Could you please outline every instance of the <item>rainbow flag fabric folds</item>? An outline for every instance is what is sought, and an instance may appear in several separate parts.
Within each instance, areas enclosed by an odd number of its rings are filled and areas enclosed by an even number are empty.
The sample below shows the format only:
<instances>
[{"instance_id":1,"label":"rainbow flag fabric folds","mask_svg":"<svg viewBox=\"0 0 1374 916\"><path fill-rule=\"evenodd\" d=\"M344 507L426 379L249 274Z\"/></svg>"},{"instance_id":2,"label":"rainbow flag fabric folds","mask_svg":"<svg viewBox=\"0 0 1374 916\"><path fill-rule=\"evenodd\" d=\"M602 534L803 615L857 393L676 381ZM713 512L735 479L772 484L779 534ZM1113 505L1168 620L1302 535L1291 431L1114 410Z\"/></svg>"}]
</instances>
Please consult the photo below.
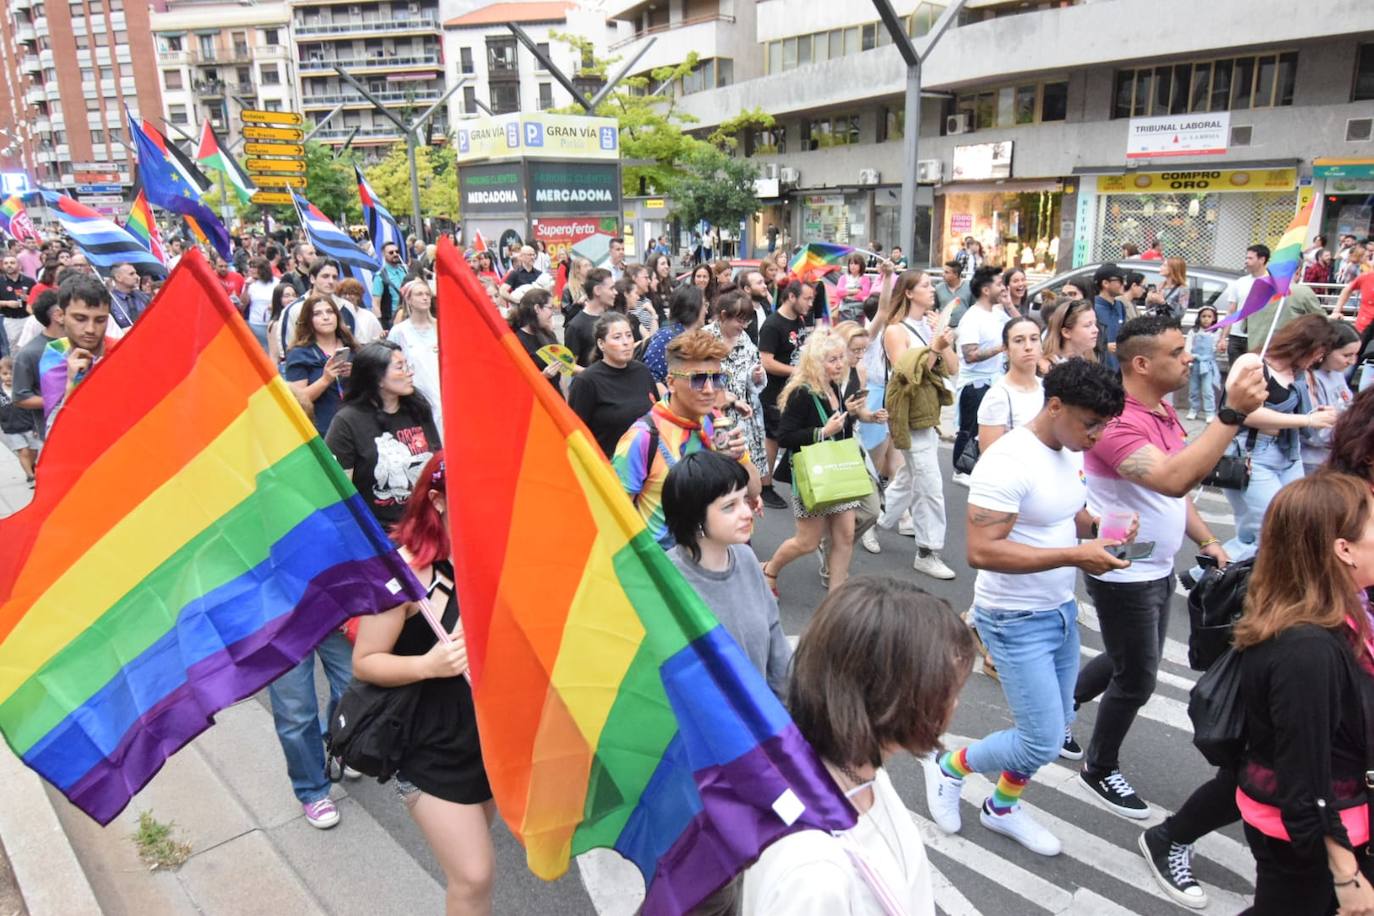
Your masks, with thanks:
<instances>
[{"instance_id":1,"label":"rainbow flag fabric folds","mask_svg":"<svg viewBox=\"0 0 1374 916\"><path fill-rule=\"evenodd\" d=\"M255 692L292 667L346 619L424 596L420 587L305 416L198 252L190 251L132 332L71 394L45 446L33 502L0 526L0 731L16 754L101 825L113 819L176 751L211 724L217 711Z\"/></svg>"},{"instance_id":2,"label":"rainbow flag fabric folds","mask_svg":"<svg viewBox=\"0 0 1374 916\"><path fill-rule=\"evenodd\" d=\"M789 265L789 272L802 282L808 282L821 275L840 268L844 262L855 250L851 247L832 243L812 242L805 245L793 258Z\"/></svg>"},{"instance_id":3,"label":"rainbow flag fabric folds","mask_svg":"<svg viewBox=\"0 0 1374 916\"><path fill-rule=\"evenodd\" d=\"M1303 245L1306 239L1315 198L1307 203L1288 226L1275 249L1271 253L1268 265L1268 272L1265 276L1256 278L1245 301L1237 311L1217 323L1218 328L1242 321L1264 308L1276 298L1286 296L1291 288L1291 284L1301 265Z\"/></svg>"},{"instance_id":4,"label":"rainbow flag fabric folds","mask_svg":"<svg viewBox=\"0 0 1374 916\"><path fill-rule=\"evenodd\" d=\"M33 226L20 196L16 194L7 197L0 204L0 229L20 242L27 241L42 242L41 236Z\"/></svg>"},{"instance_id":5,"label":"rainbow flag fabric folds","mask_svg":"<svg viewBox=\"0 0 1374 916\"><path fill-rule=\"evenodd\" d=\"M525 846L530 869L547 880L564 873L571 857L595 847L611 847L636 865L646 880L645 914L683 914L740 871L777 837L802 828L841 829L854 825L853 811L760 675L652 539L589 432L538 372L451 243L441 240L438 261L441 377L451 479L466 481L463 498L450 501L449 519L484 760L501 816Z\"/></svg>"},{"instance_id":6,"label":"rainbow flag fabric folds","mask_svg":"<svg viewBox=\"0 0 1374 916\"><path fill-rule=\"evenodd\" d=\"M141 243L161 263L166 264L166 257L155 220L143 189L138 187L131 205L130 214L124 226L125 230Z\"/></svg>"}]
</instances>

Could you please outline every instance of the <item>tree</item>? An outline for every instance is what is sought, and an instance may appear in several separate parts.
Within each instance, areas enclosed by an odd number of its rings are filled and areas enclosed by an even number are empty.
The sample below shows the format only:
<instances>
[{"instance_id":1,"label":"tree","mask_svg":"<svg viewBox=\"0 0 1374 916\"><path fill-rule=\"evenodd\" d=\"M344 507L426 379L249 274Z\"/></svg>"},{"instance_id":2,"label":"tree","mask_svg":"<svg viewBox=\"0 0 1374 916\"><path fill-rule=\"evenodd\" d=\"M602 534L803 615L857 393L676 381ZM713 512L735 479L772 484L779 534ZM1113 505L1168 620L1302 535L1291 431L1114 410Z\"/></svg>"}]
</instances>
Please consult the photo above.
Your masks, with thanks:
<instances>
[{"instance_id":1,"label":"tree","mask_svg":"<svg viewBox=\"0 0 1374 916\"><path fill-rule=\"evenodd\" d=\"M333 147L314 141L305 143L305 177L307 184L303 194L329 218L336 222L343 216L345 224L361 222L361 205L357 190L356 178L353 172L354 153L348 150L336 158ZM294 225L297 221L294 209L290 204L262 206L251 204L235 207L239 218L248 223L261 222L265 213L270 213L274 220ZM219 194L217 184L204 200L219 213ZM259 190L287 191L287 188L260 188Z\"/></svg>"},{"instance_id":2,"label":"tree","mask_svg":"<svg viewBox=\"0 0 1374 916\"><path fill-rule=\"evenodd\" d=\"M685 226L694 226L703 220L713 225L734 229L760 209L753 185L758 173L757 165L746 159L733 157L718 147L705 143L698 143L681 164L680 174L673 178L667 189L673 205L673 214Z\"/></svg>"},{"instance_id":3,"label":"tree","mask_svg":"<svg viewBox=\"0 0 1374 916\"><path fill-rule=\"evenodd\" d=\"M744 132L770 128L776 124L774 117L758 108L741 111L738 115L721 122L718 126L707 138L708 142L722 149L734 151L738 148L738 136Z\"/></svg>"},{"instance_id":4,"label":"tree","mask_svg":"<svg viewBox=\"0 0 1374 916\"><path fill-rule=\"evenodd\" d=\"M416 150L417 175L421 193L421 211L423 217L456 219L458 212L458 195L456 177L456 154L451 146L423 146ZM408 160L404 144L395 144L385 158L364 170L370 184L388 210L399 220L408 224L411 220L412 202Z\"/></svg>"}]
</instances>

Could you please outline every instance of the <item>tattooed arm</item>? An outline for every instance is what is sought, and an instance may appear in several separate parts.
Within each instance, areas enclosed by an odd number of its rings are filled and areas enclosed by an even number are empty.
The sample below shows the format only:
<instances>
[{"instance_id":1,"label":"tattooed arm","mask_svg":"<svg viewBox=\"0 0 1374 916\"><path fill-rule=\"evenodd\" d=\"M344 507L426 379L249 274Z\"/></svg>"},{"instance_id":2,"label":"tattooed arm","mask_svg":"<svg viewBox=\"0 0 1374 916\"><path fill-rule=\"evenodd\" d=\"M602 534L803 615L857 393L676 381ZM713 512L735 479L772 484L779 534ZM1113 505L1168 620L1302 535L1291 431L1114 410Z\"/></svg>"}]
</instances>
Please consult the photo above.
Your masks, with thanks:
<instances>
[{"instance_id":1,"label":"tattooed arm","mask_svg":"<svg viewBox=\"0 0 1374 916\"><path fill-rule=\"evenodd\" d=\"M966 364L980 363L1003 353L1004 347L1000 344L993 347L980 349L977 343L962 345L960 349L961 355Z\"/></svg>"},{"instance_id":2,"label":"tattooed arm","mask_svg":"<svg viewBox=\"0 0 1374 916\"><path fill-rule=\"evenodd\" d=\"M1018 517L1016 513L985 508L969 503L967 517L967 559L970 566L995 572L1014 574L1033 573L1068 566L1077 566L1093 574L1129 566L1128 562L1116 559L1103 550L1104 543L1117 543L1096 540L1058 548L1044 548L1034 547L1010 540L1009 535Z\"/></svg>"},{"instance_id":3,"label":"tattooed arm","mask_svg":"<svg viewBox=\"0 0 1374 916\"><path fill-rule=\"evenodd\" d=\"M1154 445L1146 444L1130 452L1117 464L1116 471L1120 476L1166 496L1177 497L1185 496L1198 485L1217 463L1236 434L1236 428L1214 420L1184 449L1171 455L1166 454Z\"/></svg>"}]
</instances>

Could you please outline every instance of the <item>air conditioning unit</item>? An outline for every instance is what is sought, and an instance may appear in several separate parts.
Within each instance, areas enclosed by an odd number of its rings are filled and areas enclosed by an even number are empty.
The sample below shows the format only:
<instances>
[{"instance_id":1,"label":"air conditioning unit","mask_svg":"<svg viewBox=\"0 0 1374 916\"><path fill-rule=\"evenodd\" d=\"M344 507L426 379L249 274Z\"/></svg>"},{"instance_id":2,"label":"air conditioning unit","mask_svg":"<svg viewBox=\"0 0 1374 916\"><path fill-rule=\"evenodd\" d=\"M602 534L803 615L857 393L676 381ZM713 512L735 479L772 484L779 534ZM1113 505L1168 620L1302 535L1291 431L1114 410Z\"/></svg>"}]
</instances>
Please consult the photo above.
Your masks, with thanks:
<instances>
[{"instance_id":1,"label":"air conditioning unit","mask_svg":"<svg viewBox=\"0 0 1374 916\"><path fill-rule=\"evenodd\" d=\"M779 180L779 167L777 163L763 164L761 178L772 180Z\"/></svg>"},{"instance_id":2,"label":"air conditioning unit","mask_svg":"<svg viewBox=\"0 0 1374 916\"><path fill-rule=\"evenodd\" d=\"M942 180L942 159L930 159L928 160L919 160L917 166L917 183L935 184Z\"/></svg>"},{"instance_id":3,"label":"air conditioning unit","mask_svg":"<svg viewBox=\"0 0 1374 916\"><path fill-rule=\"evenodd\" d=\"M880 181L880 172L875 169L863 169L859 171L858 185L877 185Z\"/></svg>"},{"instance_id":4,"label":"air conditioning unit","mask_svg":"<svg viewBox=\"0 0 1374 916\"><path fill-rule=\"evenodd\" d=\"M800 180L800 173L798 169L789 167L784 167L779 170L779 181L785 186L796 186Z\"/></svg>"},{"instance_id":5,"label":"air conditioning unit","mask_svg":"<svg viewBox=\"0 0 1374 916\"><path fill-rule=\"evenodd\" d=\"M966 112L962 112L952 115L946 117L946 134L951 135L961 134L969 132L972 126L970 113Z\"/></svg>"}]
</instances>

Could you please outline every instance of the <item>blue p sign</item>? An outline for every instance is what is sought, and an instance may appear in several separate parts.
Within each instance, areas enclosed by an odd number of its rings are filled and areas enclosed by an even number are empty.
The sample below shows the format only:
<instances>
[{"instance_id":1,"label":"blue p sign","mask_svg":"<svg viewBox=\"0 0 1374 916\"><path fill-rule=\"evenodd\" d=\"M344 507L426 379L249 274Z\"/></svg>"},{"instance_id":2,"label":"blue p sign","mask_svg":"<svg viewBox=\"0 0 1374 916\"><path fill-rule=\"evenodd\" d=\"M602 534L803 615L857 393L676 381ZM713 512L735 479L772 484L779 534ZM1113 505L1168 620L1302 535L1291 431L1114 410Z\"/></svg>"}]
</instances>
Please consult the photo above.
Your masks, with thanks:
<instances>
[{"instance_id":1,"label":"blue p sign","mask_svg":"<svg viewBox=\"0 0 1374 916\"><path fill-rule=\"evenodd\" d=\"M464 130L459 130L458 135L459 151L462 153L466 153L470 151L470 140L468 131Z\"/></svg>"},{"instance_id":2,"label":"blue p sign","mask_svg":"<svg viewBox=\"0 0 1374 916\"><path fill-rule=\"evenodd\" d=\"M543 125L534 121L525 123L525 144L529 147L543 147Z\"/></svg>"}]
</instances>

